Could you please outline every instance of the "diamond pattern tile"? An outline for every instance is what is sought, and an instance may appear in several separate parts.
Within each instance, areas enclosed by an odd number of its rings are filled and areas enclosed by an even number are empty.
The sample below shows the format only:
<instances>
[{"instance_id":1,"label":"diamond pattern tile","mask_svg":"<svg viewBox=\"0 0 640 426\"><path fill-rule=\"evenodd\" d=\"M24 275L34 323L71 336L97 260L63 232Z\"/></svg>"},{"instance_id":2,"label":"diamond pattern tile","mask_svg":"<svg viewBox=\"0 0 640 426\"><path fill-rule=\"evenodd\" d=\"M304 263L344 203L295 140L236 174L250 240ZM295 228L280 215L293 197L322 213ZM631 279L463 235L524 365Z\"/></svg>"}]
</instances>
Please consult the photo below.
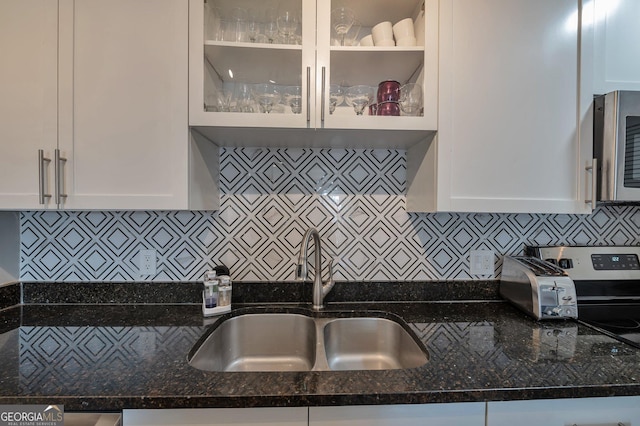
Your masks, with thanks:
<instances>
[{"instance_id":1,"label":"diamond pattern tile","mask_svg":"<svg viewBox=\"0 0 640 426\"><path fill-rule=\"evenodd\" d=\"M374 150L289 148L220 148L221 209L217 212L113 211L62 211L22 212L21 217L21 279L27 281L198 281L205 270L224 262L236 280L291 280L302 235L309 226L316 226L322 234L324 269L329 258L336 258L336 278L342 280L462 280L487 278L469 275L469 251L480 249L493 250L496 255L496 277L500 277L501 259L504 254L520 254L525 244L640 244L640 206L601 206L592 215L452 213L423 214L407 213L405 206L406 176L406 151L383 149ZM157 249L157 271L155 276L140 276L138 272L139 250L148 248Z\"/></svg>"}]
</instances>

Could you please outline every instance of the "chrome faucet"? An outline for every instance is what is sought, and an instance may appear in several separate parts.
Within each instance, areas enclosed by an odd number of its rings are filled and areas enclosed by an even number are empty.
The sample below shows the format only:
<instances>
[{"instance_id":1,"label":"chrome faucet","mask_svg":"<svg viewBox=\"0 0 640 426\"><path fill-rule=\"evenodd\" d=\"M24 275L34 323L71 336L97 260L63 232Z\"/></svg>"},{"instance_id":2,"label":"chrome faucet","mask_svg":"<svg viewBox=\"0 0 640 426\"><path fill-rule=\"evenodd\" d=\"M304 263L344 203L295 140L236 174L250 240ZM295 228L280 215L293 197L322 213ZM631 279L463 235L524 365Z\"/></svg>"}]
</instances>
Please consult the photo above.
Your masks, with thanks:
<instances>
[{"instance_id":1,"label":"chrome faucet","mask_svg":"<svg viewBox=\"0 0 640 426\"><path fill-rule=\"evenodd\" d=\"M322 310L324 297L331 291L335 283L333 276L333 259L330 263L329 268L329 279L326 284L322 282L322 267L321 244L319 232L314 228L309 228L304 235L301 245L296 271L296 278L299 280L306 280L308 273L308 256L309 240L313 237L315 248L315 275L313 283L313 310Z\"/></svg>"}]
</instances>

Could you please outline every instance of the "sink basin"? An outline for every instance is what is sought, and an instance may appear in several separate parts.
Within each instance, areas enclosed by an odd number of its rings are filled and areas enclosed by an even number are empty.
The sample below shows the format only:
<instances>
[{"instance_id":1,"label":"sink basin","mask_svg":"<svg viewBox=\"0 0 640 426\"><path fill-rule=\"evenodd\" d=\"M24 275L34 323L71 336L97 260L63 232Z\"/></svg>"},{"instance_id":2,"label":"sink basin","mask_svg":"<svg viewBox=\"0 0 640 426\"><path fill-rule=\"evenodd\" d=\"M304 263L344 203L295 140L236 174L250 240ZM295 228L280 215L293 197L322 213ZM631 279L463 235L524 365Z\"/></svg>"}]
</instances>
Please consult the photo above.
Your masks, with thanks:
<instances>
[{"instance_id":1,"label":"sink basin","mask_svg":"<svg viewBox=\"0 0 640 426\"><path fill-rule=\"evenodd\" d=\"M426 350L413 335L411 331L397 320L353 313L311 313L306 314L292 313L243 313L239 315L222 317L194 347L189 354L188 361L191 366L206 371L234 372L243 371L305 371L352 370L380 370L414 368L425 364L429 358Z\"/></svg>"},{"instance_id":2,"label":"sink basin","mask_svg":"<svg viewBox=\"0 0 640 426\"><path fill-rule=\"evenodd\" d=\"M214 371L310 371L315 364L316 348L316 326L313 318L303 315L270 313L268 314L246 314L224 320L208 337L190 358L189 364L201 370Z\"/></svg>"},{"instance_id":3,"label":"sink basin","mask_svg":"<svg viewBox=\"0 0 640 426\"><path fill-rule=\"evenodd\" d=\"M324 326L324 344L328 366L332 370L379 370L413 368L418 367L426 363L428 359L426 354L409 333L397 322L382 318L358 317L360 318L343 318L330 321Z\"/></svg>"}]
</instances>

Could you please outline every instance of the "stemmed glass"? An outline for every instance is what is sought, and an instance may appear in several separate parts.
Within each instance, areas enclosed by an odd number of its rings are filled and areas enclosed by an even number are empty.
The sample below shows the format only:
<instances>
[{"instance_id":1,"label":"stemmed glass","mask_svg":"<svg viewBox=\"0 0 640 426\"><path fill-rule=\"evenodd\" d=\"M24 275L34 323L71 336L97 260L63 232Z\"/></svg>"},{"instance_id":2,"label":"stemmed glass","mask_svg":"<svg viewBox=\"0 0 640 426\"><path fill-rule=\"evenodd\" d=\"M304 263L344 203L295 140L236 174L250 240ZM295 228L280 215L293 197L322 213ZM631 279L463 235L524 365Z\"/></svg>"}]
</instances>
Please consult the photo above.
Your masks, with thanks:
<instances>
[{"instance_id":1,"label":"stemmed glass","mask_svg":"<svg viewBox=\"0 0 640 426\"><path fill-rule=\"evenodd\" d=\"M270 113L272 110L274 105L280 101L281 97L275 85L266 83L259 84L255 84L252 89L253 95L260 107L261 112L266 113Z\"/></svg>"},{"instance_id":2,"label":"stemmed glass","mask_svg":"<svg viewBox=\"0 0 640 426\"><path fill-rule=\"evenodd\" d=\"M374 88L370 86L364 85L358 85L347 88L345 95L345 100L347 104L353 107L357 115L363 115L364 110L371 102L373 98L374 94Z\"/></svg>"},{"instance_id":3,"label":"stemmed glass","mask_svg":"<svg viewBox=\"0 0 640 426\"><path fill-rule=\"evenodd\" d=\"M269 43L274 43L277 37L278 31L277 17L277 13L276 9L269 8L265 12L264 33L267 38Z\"/></svg>"},{"instance_id":4,"label":"stemmed glass","mask_svg":"<svg viewBox=\"0 0 640 426\"><path fill-rule=\"evenodd\" d=\"M247 34L249 38L250 42L255 43L257 37L260 33L260 14L258 9L252 9L254 8L248 10L247 17Z\"/></svg>"},{"instance_id":5,"label":"stemmed glass","mask_svg":"<svg viewBox=\"0 0 640 426\"><path fill-rule=\"evenodd\" d=\"M302 110L302 99L301 86L287 86L284 90L284 97L287 103L291 108L292 112L295 114L300 114Z\"/></svg>"},{"instance_id":6,"label":"stemmed glass","mask_svg":"<svg viewBox=\"0 0 640 426\"><path fill-rule=\"evenodd\" d=\"M296 44L295 39L296 31L300 22L300 18L299 11L295 10L283 9L279 9L277 19L277 26L285 44Z\"/></svg>"},{"instance_id":7,"label":"stemmed glass","mask_svg":"<svg viewBox=\"0 0 640 426\"><path fill-rule=\"evenodd\" d=\"M252 104L253 100L251 88L251 85L246 83L236 83L234 96L236 100L236 108L238 112L250 113L254 112Z\"/></svg>"},{"instance_id":8,"label":"stemmed glass","mask_svg":"<svg viewBox=\"0 0 640 426\"><path fill-rule=\"evenodd\" d=\"M400 96L399 100L400 108L406 115L414 116L419 114L422 106L422 89L421 85L414 83L408 83L400 88Z\"/></svg>"},{"instance_id":9,"label":"stemmed glass","mask_svg":"<svg viewBox=\"0 0 640 426\"><path fill-rule=\"evenodd\" d=\"M336 32L341 38L341 46L344 46L344 39L346 34L354 23L355 19L354 13L351 9L344 7L340 7L335 9L331 13L331 18L333 27Z\"/></svg>"},{"instance_id":10,"label":"stemmed glass","mask_svg":"<svg viewBox=\"0 0 640 426\"><path fill-rule=\"evenodd\" d=\"M337 84L330 84L329 105L329 110L330 114L333 114L337 106L341 104L344 100L344 91L343 87Z\"/></svg>"}]
</instances>

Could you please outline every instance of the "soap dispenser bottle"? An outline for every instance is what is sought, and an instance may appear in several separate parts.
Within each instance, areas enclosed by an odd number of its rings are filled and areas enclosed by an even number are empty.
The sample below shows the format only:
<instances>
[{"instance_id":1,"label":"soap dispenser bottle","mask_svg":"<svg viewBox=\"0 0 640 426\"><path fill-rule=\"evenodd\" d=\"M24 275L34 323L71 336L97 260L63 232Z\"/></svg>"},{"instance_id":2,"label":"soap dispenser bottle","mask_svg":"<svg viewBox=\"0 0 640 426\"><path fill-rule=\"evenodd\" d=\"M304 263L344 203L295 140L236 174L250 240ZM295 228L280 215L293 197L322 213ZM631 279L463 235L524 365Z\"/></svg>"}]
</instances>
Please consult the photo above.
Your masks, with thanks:
<instances>
[{"instance_id":1,"label":"soap dispenser bottle","mask_svg":"<svg viewBox=\"0 0 640 426\"><path fill-rule=\"evenodd\" d=\"M206 271L204 277L204 286L202 296L202 310L204 316L210 316L219 314L230 311L231 307L230 302L230 292L223 294L222 301L220 295L220 280L217 276L215 271Z\"/></svg>"}]
</instances>

